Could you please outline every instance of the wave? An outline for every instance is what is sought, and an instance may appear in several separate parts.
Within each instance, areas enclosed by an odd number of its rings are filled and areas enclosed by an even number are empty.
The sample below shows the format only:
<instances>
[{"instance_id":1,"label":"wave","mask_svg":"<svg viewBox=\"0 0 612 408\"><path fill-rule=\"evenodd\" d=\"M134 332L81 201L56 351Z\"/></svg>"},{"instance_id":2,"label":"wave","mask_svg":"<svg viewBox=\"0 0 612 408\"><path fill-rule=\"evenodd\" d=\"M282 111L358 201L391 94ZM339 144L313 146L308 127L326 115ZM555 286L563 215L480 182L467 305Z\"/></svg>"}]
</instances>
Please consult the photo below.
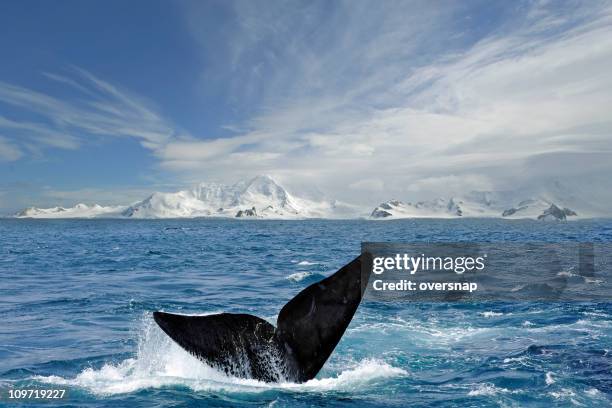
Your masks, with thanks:
<instances>
[{"instance_id":1,"label":"wave","mask_svg":"<svg viewBox=\"0 0 612 408\"><path fill-rule=\"evenodd\" d=\"M556 399L569 399L576 396L576 395L575 391L569 388L562 388L561 390L552 392L549 392L549 395Z\"/></svg>"},{"instance_id":2,"label":"wave","mask_svg":"<svg viewBox=\"0 0 612 408\"><path fill-rule=\"evenodd\" d=\"M285 279L289 280L293 282L300 282L304 280L319 280L324 278L324 275L314 272L302 271L304 272L298 272L288 275Z\"/></svg>"},{"instance_id":3,"label":"wave","mask_svg":"<svg viewBox=\"0 0 612 408\"><path fill-rule=\"evenodd\" d=\"M600 396L602 393L598 389L594 388L590 388L586 390L585 393L586 394L593 397Z\"/></svg>"},{"instance_id":4,"label":"wave","mask_svg":"<svg viewBox=\"0 0 612 408\"><path fill-rule=\"evenodd\" d=\"M286 279L295 282L299 282L313 275L313 273L311 272L298 272L287 276Z\"/></svg>"},{"instance_id":5,"label":"wave","mask_svg":"<svg viewBox=\"0 0 612 408\"><path fill-rule=\"evenodd\" d=\"M298 266L310 266L320 264L317 262L311 262L307 260L305 260L297 263Z\"/></svg>"},{"instance_id":6,"label":"wave","mask_svg":"<svg viewBox=\"0 0 612 408\"><path fill-rule=\"evenodd\" d=\"M484 384L479 384L476 388L469 391L467 396L491 396L496 395L502 393L507 393L512 392L505 388L495 386L495 385L487 383L482 383Z\"/></svg>"},{"instance_id":7,"label":"wave","mask_svg":"<svg viewBox=\"0 0 612 408\"><path fill-rule=\"evenodd\" d=\"M484 312L478 313L484 317L496 317L504 315L504 313L491 311L486 311Z\"/></svg>"},{"instance_id":8,"label":"wave","mask_svg":"<svg viewBox=\"0 0 612 408\"><path fill-rule=\"evenodd\" d=\"M399 335L410 339L413 341L423 341L430 345L455 343L475 336L488 335L498 332L503 329L496 327L475 327L470 325L458 326L445 325L438 322L409 318L405 319L401 317L397 316L388 318L388 321L372 321L364 322L348 328L348 331L354 333L375 333Z\"/></svg>"},{"instance_id":9,"label":"wave","mask_svg":"<svg viewBox=\"0 0 612 408\"><path fill-rule=\"evenodd\" d=\"M408 375L406 371L379 360L365 359L350 367L346 368L333 377L314 379L302 384L292 383L265 383L257 380L232 377L202 362L181 348L164 334L153 322L151 318L147 316L139 341L138 349L135 358L130 358L114 364L108 363L99 368L86 368L73 378L66 378L54 375L31 377L36 381L85 389L95 395L107 395L131 393L146 389L178 386L187 387L195 391L238 393L257 393L273 389L300 392L311 392L360 389L366 384L383 379Z\"/></svg>"}]
</instances>

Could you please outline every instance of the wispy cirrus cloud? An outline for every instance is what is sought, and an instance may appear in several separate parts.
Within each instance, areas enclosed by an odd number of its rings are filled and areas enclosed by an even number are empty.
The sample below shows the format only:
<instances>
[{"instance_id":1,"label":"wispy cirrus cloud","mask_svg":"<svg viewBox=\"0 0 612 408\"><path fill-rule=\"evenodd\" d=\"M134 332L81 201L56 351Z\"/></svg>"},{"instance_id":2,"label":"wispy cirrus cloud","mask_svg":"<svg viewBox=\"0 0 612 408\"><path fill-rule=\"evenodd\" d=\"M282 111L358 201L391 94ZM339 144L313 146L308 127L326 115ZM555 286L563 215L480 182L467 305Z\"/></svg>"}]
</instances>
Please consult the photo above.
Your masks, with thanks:
<instances>
[{"instance_id":1,"label":"wispy cirrus cloud","mask_svg":"<svg viewBox=\"0 0 612 408\"><path fill-rule=\"evenodd\" d=\"M12 147L21 151L35 149L39 150L47 148L75 149L97 137L131 137L137 139L146 149L156 150L177 136L174 127L147 106L144 101L80 68L73 67L69 70L72 76L45 73L46 77L76 90L80 96L76 98L62 98L28 88L0 81L0 102L27 113L28 119L0 116L0 131L5 131Z\"/></svg>"}]
</instances>

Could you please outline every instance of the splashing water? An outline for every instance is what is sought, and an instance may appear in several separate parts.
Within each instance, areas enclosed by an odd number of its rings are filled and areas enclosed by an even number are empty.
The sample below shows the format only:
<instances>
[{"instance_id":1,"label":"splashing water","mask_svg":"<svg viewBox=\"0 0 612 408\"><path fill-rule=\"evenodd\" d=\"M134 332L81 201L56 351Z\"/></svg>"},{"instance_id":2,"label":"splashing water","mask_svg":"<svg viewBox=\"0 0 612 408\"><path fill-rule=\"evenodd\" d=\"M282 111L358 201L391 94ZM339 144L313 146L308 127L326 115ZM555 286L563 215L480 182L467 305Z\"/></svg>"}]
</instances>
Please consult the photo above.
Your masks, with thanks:
<instances>
[{"instance_id":1,"label":"splashing water","mask_svg":"<svg viewBox=\"0 0 612 408\"><path fill-rule=\"evenodd\" d=\"M336 390L348 391L379 379L408 375L406 371L392 366L380 360L366 359L330 378L317 378L301 384L285 382L281 383L267 383L256 380L232 377L204 363L184 350L163 333L149 315L144 318L136 357L127 359L115 364L105 364L100 369L86 368L74 378L65 378L58 376L35 376L34 380L46 383L83 388L96 395L108 395L129 393L144 389L177 386L184 386L196 391L222 392L231 393L260 392L272 389L284 389L298 392Z\"/></svg>"}]
</instances>

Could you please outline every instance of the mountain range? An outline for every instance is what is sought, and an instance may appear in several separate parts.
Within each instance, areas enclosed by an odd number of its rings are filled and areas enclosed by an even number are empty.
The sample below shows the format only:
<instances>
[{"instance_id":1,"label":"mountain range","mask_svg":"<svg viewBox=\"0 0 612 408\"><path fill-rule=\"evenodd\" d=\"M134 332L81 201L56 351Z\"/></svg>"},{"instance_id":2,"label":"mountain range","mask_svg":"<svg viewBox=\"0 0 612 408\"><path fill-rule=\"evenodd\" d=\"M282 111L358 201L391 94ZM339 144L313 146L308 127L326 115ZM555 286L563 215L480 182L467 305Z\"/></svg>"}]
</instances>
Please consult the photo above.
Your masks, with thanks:
<instances>
[{"instance_id":1,"label":"mountain range","mask_svg":"<svg viewBox=\"0 0 612 408\"><path fill-rule=\"evenodd\" d=\"M457 218L461 217L528 218L546 220L562 220L576 218L589 218L597 215L557 184L544 192L525 191L485 192L473 191L461 196L414 202L395 200L384 201L372 210L333 200L314 200L295 196L269 176L257 176L249 180L230 185L211 183L201 183L193 188L172 193L156 192L141 201L125 206L107 206L78 204L73 207L63 207L43 208L29 207L14 215L19 218L173 218L222 217L259 219L352 218L387 219L408 218Z\"/></svg>"},{"instance_id":2,"label":"mountain range","mask_svg":"<svg viewBox=\"0 0 612 408\"><path fill-rule=\"evenodd\" d=\"M428 201L420 201L415 203L392 200L382 203L373 210L370 216L377 219L406 218L457 218L461 217L472 218L495 218L522 219L526 218L544 220L565 220L569 217L578 217L577 212L566 207L559 207L556 203L540 198L522 200L515 205L508 203L504 205L499 202L495 202L453 197L449 199L440 198Z\"/></svg>"},{"instance_id":3,"label":"mountain range","mask_svg":"<svg viewBox=\"0 0 612 408\"><path fill-rule=\"evenodd\" d=\"M127 206L117 206L107 207L96 205L89 206L81 203L69 208L59 207L43 208L29 207L17 213L15 217L24 218L90 218L94 217L115 218L175 218L222 217L285 219L318 218L353 218L357 216L357 208L337 201L322 200L318 201L294 196L269 176L257 176L247 181L242 181L232 185L212 183L202 183L191 189L171 193L155 192L143 200Z\"/></svg>"}]
</instances>

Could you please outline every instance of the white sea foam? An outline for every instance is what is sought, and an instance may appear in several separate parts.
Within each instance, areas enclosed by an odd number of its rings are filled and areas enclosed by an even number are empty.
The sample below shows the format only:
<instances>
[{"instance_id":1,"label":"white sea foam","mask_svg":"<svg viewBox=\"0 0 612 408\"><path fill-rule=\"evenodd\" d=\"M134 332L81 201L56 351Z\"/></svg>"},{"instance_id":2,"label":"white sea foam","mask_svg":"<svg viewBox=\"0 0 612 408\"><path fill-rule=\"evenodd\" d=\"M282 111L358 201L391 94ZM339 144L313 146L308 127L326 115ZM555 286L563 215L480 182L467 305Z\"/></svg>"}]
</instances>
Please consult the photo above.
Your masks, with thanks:
<instances>
[{"instance_id":1,"label":"white sea foam","mask_svg":"<svg viewBox=\"0 0 612 408\"><path fill-rule=\"evenodd\" d=\"M607 318L609 315L606 313L601 312L597 311L584 311L586 312L582 312L582 314L587 316L602 317Z\"/></svg>"},{"instance_id":2,"label":"white sea foam","mask_svg":"<svg viewBox=\"0 0 612 408\"><path fill-rule=\"evenodd\" d=\"M306 278L313 275L313 273L311 272L298 272L287 276L286 279L294 282L298 282L301 281Z\"/></svg>"},{"instance_id":3,"label":"white sea foam","mask_svg":"<svg viewBox=\"0 0 612 408\"><path fill-rule=\"evenodd\" d=\"M562 271L558 273L557 272L557 276L566 277L581 277L584 279L585 283L590 283L598 285L604 283L604 280L591 278L577 274L573 273L570 271Z\"/></svg>"},{"instance_id":4,"label":"white sea foam","mask_svg":"<svg viewBox=\"0 0 612 408\"><path fill-rule=\"evenodd\" d=\"M316 378L302 384L291 383L277 384L269 384L272 388L277 387L302 391L316 391L339 390L348 391L357 389L361 389L363 385L379 380L389 378L401 377L408 374L406 370L392 366L382 361L374 359L366 359L361 361L356 365L343 371L334 377L320 378Z\"/></svg>"},{"instance_id":5,"label":"white sea foam","mask_svg":"<svg viewBox=\"0 0 612 408\"><path fill-rule=\"evenodd\" d=\"M575 277L580 275L575 274L570 271L561 271L557 273L557 276L566 277Z\"/></svg>"},{"instance_id":6,"label":"white sea foam","mask_svg":"<svg viewBox=\"0 0 612 408\"><path fill-rule=\"evenodd\" d=\"M487 311L485 312L481 312L480 314L484 317L493 317L502 316L503 314L503 313L491 311Z\"/></svg>"},{"instance_id":7,"label":"white sea foam","mask_svg":"<svg viewBox=\"0 0 612 408\"><path fill-rule=\"evenodd\" d=\"M317 262L311 262L307 260L303 260L305 261L301 261L296 265L303 266L307 266L316 265L319 263Z\"/></svg>"},{"instance_id":8,"label":"white sea foam","mask_svg":"<svg viewBox=\"0 0 612 408\"><path fill-rule=\"evenodd\" d=\"M551 372L547 372L545 376L545 381L546 385L551 385L555 383L555 379L553 377L553 373Z\"/></svg>"},{"instance_id":9,"label":"white sea foam","mask_svg":"<svg viewBox=\"0 0 612 408\"><path fill-rule=\"evenodd\" d=\"M342 371L334 377L314 379L302 384L290 383L266 383L251 379L243 379L229 376L218 370L201 362L174 343L155 326L151 319L147 319L139 344L136 357L125 360L115 364L108 363L98 369L86 368L73 378L66 378L58 376L35 376L34 380L54 384L82 388L96 395L109 395L135 392L143 389L176 386L184 386L196 391L242 393L255 393L273 389L284 389L299 392L315 392L333 390L349 390L361 388L365 384L387 378L403 376L407 374L405 370L394 367L380 360L364 360Z\"/></svg>"},{"instance_id":10,"label":"white sea foam","mask_svg":"<svg viewBox=\"0 0 612 408\"><path fill-rule=\"evenodd\" d=\"M602 394L598 389L594 388L590 388L586 390L585 393L586 394L592 397L600 396Z\"/></svg>"},{"instance_id":11,"label":"white sea foam","mask_svg":"<svg viewBox=\"0 0 612 408\"><path fill-rule=\"evenodd\" d=\"M510 392L508 389L496 386L488 383L479 384L477 388L473 389L468 392L468 396L491 396L496 395L502 393L506 393Z\"/></svg>"},{"instance_id":12,"label":"white sea foam","mask_svg":"<svg viewBox=\"0 0 612 408\"><path fill-rule=\"evenodd\" d=\"M572 389L566 388L562 388L561 390L553 392L550 392L549 395L550 395L556 399L565 399L570 398L575 396L576 394Z\"/></svg>"},{"instance_id":13,"label":"white sea foam","mask_svg":"<svg viewBox=\"0 0 612 408\"><path fill-rule=\"evenodd\" d=\"M504 364L515 363L513 362L522 363L528 358L525 356L521 356L519 357L515 357L505 358L503 361Z\"/></svg>"},{"instance_id":14,"label":"white sea foam","mask_svg":"<svg viewBox=\"0 0 612 408\"><path fill-rule=\"evenodd\" d=\"M452 326L444 326L434 321L424 321L412 318L404 319L400 317L388 318L389 321L374 321L362 323L348 329L349 332L360 333L370 333L372 332L384 334L395 333L408 337L413 341L422 343L426 343L432 346L439 345L447 345L467 340L477 336L485 336L494 333L500 329L492 327Z\"/></svg>"}]
</instances>

